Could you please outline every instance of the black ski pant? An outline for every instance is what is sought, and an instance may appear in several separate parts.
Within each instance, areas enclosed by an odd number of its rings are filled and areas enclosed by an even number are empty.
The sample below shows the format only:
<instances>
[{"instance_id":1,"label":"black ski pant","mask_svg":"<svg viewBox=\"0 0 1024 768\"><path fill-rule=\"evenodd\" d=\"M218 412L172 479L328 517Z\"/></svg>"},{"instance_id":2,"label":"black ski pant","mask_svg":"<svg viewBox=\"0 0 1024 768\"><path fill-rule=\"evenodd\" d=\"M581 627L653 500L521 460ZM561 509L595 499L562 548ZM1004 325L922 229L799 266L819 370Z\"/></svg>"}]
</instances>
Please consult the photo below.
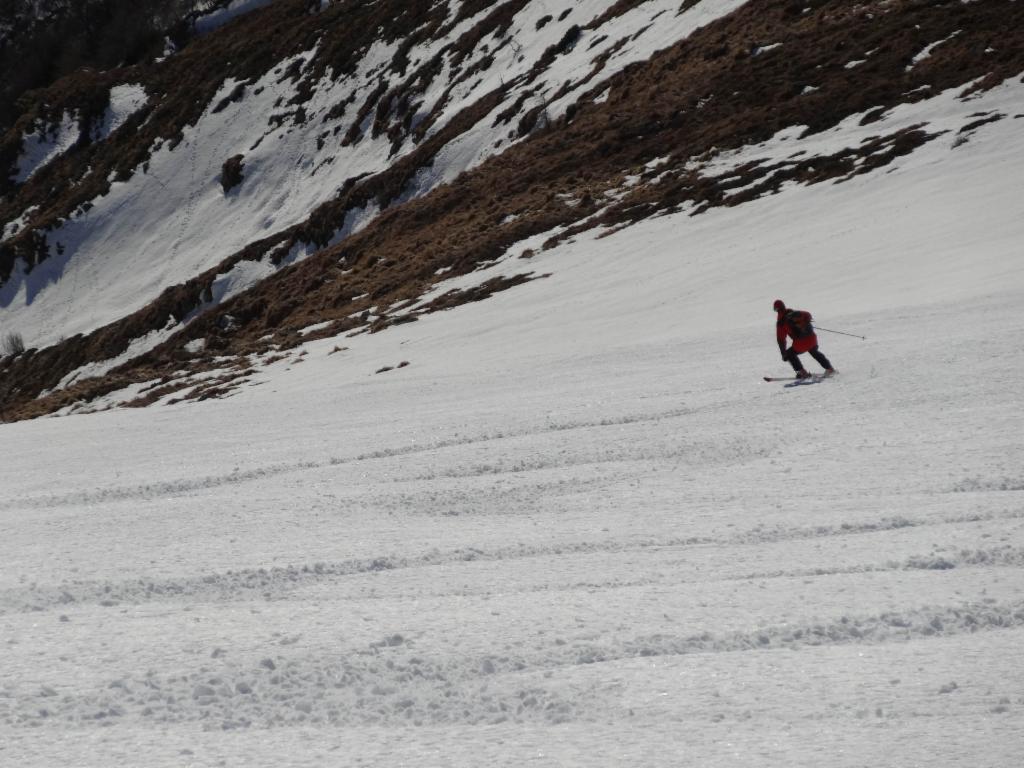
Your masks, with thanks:
<instances>
[{"instance_id":1,"label":"black ski pant","mask_svg":"<svg viewBox=\"0 0 1024 768\"><path fill-rule=\"evenodd\" d=\"M826 370L831 369L832 365L826 356L820 352L819 347L815 346L807 352ZM804 371L803 365L799 358L799 354L791 346L786 353L786 357L796 372Z\"/></svg>"}]
</instances>

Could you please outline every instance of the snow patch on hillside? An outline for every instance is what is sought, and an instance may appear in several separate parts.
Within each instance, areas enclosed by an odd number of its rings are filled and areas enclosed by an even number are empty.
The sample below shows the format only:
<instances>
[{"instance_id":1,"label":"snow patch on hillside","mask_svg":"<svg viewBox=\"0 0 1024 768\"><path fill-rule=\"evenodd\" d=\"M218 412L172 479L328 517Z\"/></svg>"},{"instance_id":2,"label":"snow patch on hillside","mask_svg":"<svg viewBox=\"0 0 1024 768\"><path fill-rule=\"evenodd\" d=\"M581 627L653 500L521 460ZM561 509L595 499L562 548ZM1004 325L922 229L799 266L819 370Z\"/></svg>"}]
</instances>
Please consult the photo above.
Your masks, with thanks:
<instances>
[{"instance_id":1,"label":"snow patch on hillside","mask_svg":"<svg viewBox=\"0 0 1024 768\"><path fill-rule=\"evenodd\" d=\"M872 111L852 115L827 131L809 134L805 126L793 126L783 129L766 142L720 153L707 163L692 163L690 167L710 176L725 176L747 164L784 165L855 149L872 140L910 129L919 128L930 134L940 134L942 138L936 140L946 148L960 146L965 133L993 129L1024 100L1024 84L1013 78L992 89L964 98L965 86L959 86L920 101L898 105L873 122L862 124L864 116ZM893 173L904 167L926 161L932 154L919 149L895 161L882 172ZM981 115L992 117L992 121L970 128ZM734 195L743 189L735 188L729 191Z\"/></svg>"},{"instance_id":2,"label":"snow patch on hillside","mask_svg":"<svg viewBox=\"0 0 1024 768\"><path fill-rule=\"evenodd\" d=\"M414 194L422 194L440 183L449 183L461 173L475 168L491 157L526 139L516 135L514 126L494 125L496 118L527 90L534 92L523 101L522 111L546 105L539 124L558 119L587 91L599 92L603 84L630 65L641 61L743 5L747 0L718 0L700 3L681 14L676 0L655 0L643 3L616 18L607 26L591 29L582 28L611 8L616 0L602 0L579 5L561 19L537 29L538 21L549 12L545 3L531 3L516 15L506 35L515 43L494 52L495 62L472 82L466 81L455 88L445 109L445 119L449 119L473 98L496 88L503 83L524 79L489 115L447 145L430 168L421 169L411 188ZM578 39L565 50L535 82L525 82L525 77L543 54L564 39L573 25L578 26ZM436 90L427 94L424 105L437 95ZM598 63L604 56L608 57L599 70ZM476 51L478 59L488 54ZM428 135L439 128L434 125ZM550 100L559 91L559 98ZM622 46L609 55L618 44Z\"/></svg>"},{"instance_id":3,"label":"snow patch on hillside","mask_svg":"<svg viewBox=\"0 0 1024 768\"><path fill-rule=\"evenodd\" d=\"M55 388L41 392L39 398L44 397L51 392L60 390L86 379L100 377L117 367L153 349L180 329L180 325L171 318L163 329L153 331L131 341L125 351L116 357L105 360L89 363L78 368L66 375Z\"/></svg>"},{"instance_id":4,"label":"snow patch on hillside","mask_svg":"<svg viewBox=\"0 0 1024 768\"><path fill-rule=\"evenodd\" d=\"M224 7L198 17L193 25L197 34L204 35L212 32L240 16L271 4L274 0L233 0Z\"/></svg>"},{"instance_id":5,"label":"snow patch on hillside","mask_svg":"<svg viewBox=\"0 0 1024 768\"><path fill-rule=\"evenodd\" d=\"M212 296L210 306L218 304L237 295L253 285L274 273L277 268L267 259L258 261L244 260L237 263L229 272L220 274L213 281L211 291Z\"/></svg>"},{"instance_id":6,"label":"snow patch on hillside","mask_svg":"<svg viewBox=\"0 0 1024 768\"><path fill-rule=\"evenodd\" d=\"M243 260L234 265L228 272L219 274L213 282L210 299L193 316L237 296L273 274L287 267L300 262L322 249L313 243L299 242L292 246L283 258L277 259L278 250L273 251L261 260ZM329 247L340 242L350 235L364 229L380 211L376 204L347 212L344 226L336 231L324 247Z\"/></svg>"},{"instance_id":7,"label":"snow patch on hillside","mask_svg":"<svg viewBox=\"0 0 1024 768\"><path fill-rule=\"evenodd\" d=\"M953 39L959 35L962 31L958 30L945 38L928 45L915 55L910 64L905 68L908 72L913 69L916 65L929 58L935 49Z\"/></svg>"},{"instance_id":8,"label":"snow patch on hillside","mask_svg":"<svg viewBox=\"0 0 1024 768\"><path fill-rule=\"evenodd\" d=\"M39 206L32 206L27 209L17 218L5 224L0 232L0 243L1 243L15 236L23 227L27 225L34 213L39 210Z\"/></svg>"},{"instance_id":9,"label":"snow patch on hillside","mask_svg":"<svg viewBox=\"0 0 1024 768\"><path fill-rule=\"evenodd\" d=\"M97 141L105 139L118 129L135 113L148 103L148 97L143 86L139 84L123 84L113 87L110 92L109 104L105 112L103 120L94 133L93 139Z\"/></svg>"},{"instance_id":10,"label":"snow patch on hillside","mask_svg":"<svg viewBox=\"0 0 1024 768\"><path fill-rule=\"evenodd\" d=\"M65 112L60 123L48 125L39 120L33 129L25 133L22 140L22 152L17 162L17 170L13 178L16 183L23 183L41 168L66 152L78 141L80 134L78 115Z\"/></svg>"}]
</instances>

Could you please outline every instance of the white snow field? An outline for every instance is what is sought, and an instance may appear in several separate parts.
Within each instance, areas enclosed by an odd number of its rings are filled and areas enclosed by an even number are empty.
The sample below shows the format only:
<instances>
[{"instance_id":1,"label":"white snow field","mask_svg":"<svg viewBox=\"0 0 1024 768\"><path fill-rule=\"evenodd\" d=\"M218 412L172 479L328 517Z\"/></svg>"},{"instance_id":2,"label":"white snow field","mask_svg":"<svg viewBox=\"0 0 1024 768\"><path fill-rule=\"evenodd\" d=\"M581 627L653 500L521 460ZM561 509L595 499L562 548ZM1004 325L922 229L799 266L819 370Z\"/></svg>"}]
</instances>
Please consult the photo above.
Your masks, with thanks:
<instances>
[{"instance_id":1,"label":"white snow field","mask_svg":"<svg viewBox=\"0 0 1024 768\"><path fill-rule=\"evenodd\" d=\"M945 136L880 171L839 184L800 187L736 208L661 217L604 238L587 237L493 269L527 269L552 276L380 334L311 342L228 399L1 424L0 505L0 765L25 767L188 766L949 766L1008 768L1020 765L1024 736L1024 381L1024 131L1010 118L983 126L958 148ZM842 373L833 380L793 388L760 379L785 372L774 341L773 299L811 310L821 326L867 336L864 340L821 332L822 348Z\"/></svg>"}]
</instances>

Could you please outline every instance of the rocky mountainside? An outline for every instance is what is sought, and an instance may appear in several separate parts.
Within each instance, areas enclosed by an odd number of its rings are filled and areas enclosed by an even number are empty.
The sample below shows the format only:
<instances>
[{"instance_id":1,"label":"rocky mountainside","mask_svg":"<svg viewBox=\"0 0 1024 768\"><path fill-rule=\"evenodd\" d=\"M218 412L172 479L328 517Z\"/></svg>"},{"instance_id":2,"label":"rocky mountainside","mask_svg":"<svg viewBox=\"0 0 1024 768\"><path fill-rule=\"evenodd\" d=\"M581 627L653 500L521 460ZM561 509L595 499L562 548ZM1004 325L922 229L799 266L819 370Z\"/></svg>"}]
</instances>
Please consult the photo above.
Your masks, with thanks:
<instances>
[{"instance_id":1,"label":"rocky mountainside","mask_svg":"<svg viewBox=\"0 0 1024 768\"><path fill-rule=\"evenodd\" d=\"M226 395L260 365L316 338L375 333L545 276L531 268L531 257L587 230L611 232L668 212L702 213L715 206L737 206L792 185L835 184L865 174L883 174L890 163L940 139L954 152L987 124L1024 118L1024 110L989 105L985 96L1024 74L1024 6L1015 1L890 0L856 3L815 0L632 0L464 2L278 0L274 2L232 2L190 22L198 34L180 49L114 69L79 71L23 98L19 115L0 141L0 335L11 341L0 363L0 417L11 421L84 406L102 395L126 405ZM472 275L502 261L512 266L474 282ZM850 126L862 128L855 142L845 141Z\"/></svg>"}]
</instances>

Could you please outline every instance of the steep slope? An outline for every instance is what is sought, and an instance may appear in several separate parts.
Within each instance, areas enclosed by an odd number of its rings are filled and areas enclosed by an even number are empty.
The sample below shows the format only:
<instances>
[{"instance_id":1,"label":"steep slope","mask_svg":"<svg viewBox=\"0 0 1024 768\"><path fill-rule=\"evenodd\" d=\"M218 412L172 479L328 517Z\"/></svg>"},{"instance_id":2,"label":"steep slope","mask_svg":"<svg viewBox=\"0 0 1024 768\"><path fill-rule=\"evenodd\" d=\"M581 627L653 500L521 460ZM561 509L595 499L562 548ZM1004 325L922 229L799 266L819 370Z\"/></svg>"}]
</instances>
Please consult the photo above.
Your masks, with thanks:
<instances>
[{"instance_id":1,"label":"steep slope","mask_svg":"<svg viewBox=\"0 0 1024 768\"><path fill-rule=\"evenodd\" d=\"M596 2L577 4L552 18L545 4L305 3L281 1L237 20L158 64L58 84L7 136L0 157L13 158L17 182L0 207L7 224L0 252L2 319L38 350L3 363L0 403L6 418L31 416L135 384L162 396L190 381L183 371L240 382L262 352L289 348L304 339L386 328L538 277L529 265L464 291L426 291L513 252L527 255L592 226L610 231L667 211L742 204L790 183L814 184L870 173L948 133L970 134L1015 115L1013 108L979 109L972 101L1024 71L1020 3L888 2L875 4L754 2ZM727 153L774 138L782 150L730 164ZM33 126L56 125L34 155L26 153ZM933 102L943 108L941 125L930 125L936 110L896 108Z\"/></svg>"},{"instance_id":2,"label":"steep slope","mask_svg":"<svg viewBox=\"0 0 1024 768\"><path fill-rule=\"evenodd\" d=\"M536 252L528 264L552 276L382 333L305 341L225 399L2 425L5 460L0 466L0 616L6 652L0 671L0 727L4 760L23 767L135 765L163 766L487 765L818 768L1014 766L1024 737L1024 668L1017 662L1024 635L1024 407L1024 265L1020 257L1024 139L1019 122L1005 118L958 137L952 131L886 166L836 185L789 185L744 205L667 213L613 233L597 227ZM800 389L762 383L759 374L785 370L774 346L774 297L813 311L821 326L864 334L868 341L820 333L840 377ZM963 105L958 90L895 111L890 119L957 126ZM796 140L787 134L716 160L724 165L785 161ZM970 101L972 108L1005 111L1019 102L1024 85L1014 81ZM447 284L461 289L522 268L519 252ZM814 140L844 146L873 130L855 120Z\"/></svg>"},{"instance_id":3,"label":"steep slope","mask_svg":"<svg viewBox=\"0 0 1024 768\"><path fill-rule=\"evenodd\" d=\"M411 164L355 184L269 245L247 246L124 321L0 363L7 417L62 415L0 424L0 637L0 762L25 768L194 765L269 768L330 765L861 768L1016 766L1024 737L1024 396L1024 195L1024 91L1013 3L858 5L801 3L791 18L783 5L751 3L614 77L509 148L415 198ZM805 387L765 384L760 375L787 371L774 342L773 298L812 311L839 377ZM465 158L457 133L433 154L438 173ZM729 48L730 36L757 29L757 48ZM373 216L373 194L404 190ZM494 129L506 137L529 108ZM131 105L125 79L112 103Z\"/></svg>"}]
</instances>

